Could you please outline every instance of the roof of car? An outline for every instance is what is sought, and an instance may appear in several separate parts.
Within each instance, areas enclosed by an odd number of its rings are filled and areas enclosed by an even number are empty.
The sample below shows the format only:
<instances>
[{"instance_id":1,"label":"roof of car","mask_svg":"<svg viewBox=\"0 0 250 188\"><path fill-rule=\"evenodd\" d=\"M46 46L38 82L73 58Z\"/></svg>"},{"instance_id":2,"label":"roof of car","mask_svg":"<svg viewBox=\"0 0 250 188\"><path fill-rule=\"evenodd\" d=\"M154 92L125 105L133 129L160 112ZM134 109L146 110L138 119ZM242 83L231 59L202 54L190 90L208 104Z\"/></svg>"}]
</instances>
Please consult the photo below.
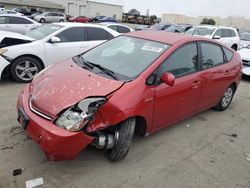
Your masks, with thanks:
<instances>
[{"instance_id":1,"label":"roof of car","mask_svg":"<svg viewBox=\"0 0 250 188\"><path fill-rule=\"evenodd\" d=\"M172 45L182 40L210 40L203 37L200 37L188 35L183 34L175 33L160 31L137 31L135 32L131 32L124 35L134 37L150 40L155 41Z\"/></svg>"},{"instance_id":2,"label":"roof of car","mask_svg":"<svg viewBox=\"0 0 250 188\"><path fill-rule=\"evenodd\" d=\"M123 26L129 28L130 28L130 27L119 23L113 22L101 22L103 23L99 23L99 25L107 26L112 25ZM131 29L132 29L133 28L131 28Z\"/></svg>"},{"instance_id":3,"label":"roof of car","mask_svg":"<svg viewBox=\"0 0 250 188\"><path fill-rule=\"evenodd\" d=\"M11 17L15 17L28 18L26 16L22 16L18 14L0 14L0 16L6 16L4 17L8 16Z\"/></svg>"},{"instance_id":4,"label":"roof of car","mask_svg":"<svg viewBox=\"0 0 250 188\"><path fill-rule=\"evenodd\" d=\"M57 23L53 23L55 24L67 27L70 26L83 26L94 27L98 27L102 28L105 26L98 24L85 23L81 23L67 22L61 22Z\"/></svg>"},{"instance_id":5,"label":"roof of car","mask_svg":"<svg viewBox=\"0 0 250 188\"><path fill-rule=\"evenodd\" d=\"M213 29L218 28L233 29L236 29L233 27L221 26L207 25L200 25L195 27L205 28L209 28Z\"/></svg>"}]
</instances>

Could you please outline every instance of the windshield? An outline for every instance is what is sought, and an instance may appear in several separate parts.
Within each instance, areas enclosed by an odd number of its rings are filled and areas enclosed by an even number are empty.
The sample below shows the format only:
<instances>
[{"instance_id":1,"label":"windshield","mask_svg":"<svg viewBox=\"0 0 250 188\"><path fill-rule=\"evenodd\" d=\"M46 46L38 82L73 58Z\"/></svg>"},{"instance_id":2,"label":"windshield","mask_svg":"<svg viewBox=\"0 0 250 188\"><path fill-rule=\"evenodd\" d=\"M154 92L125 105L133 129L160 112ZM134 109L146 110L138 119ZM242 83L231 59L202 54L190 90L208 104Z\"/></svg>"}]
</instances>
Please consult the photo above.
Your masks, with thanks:
<instances>
[{"instance_id":1,"label":"windshield","mask_svg":"<svg viewBox=\"0 0 250 188\"><path fill-rule=\"evenodd\" d=\"M212 35L213 31L214 33L215 28L201 27L195 27L197 28L192 28L187 31L186 34L195 35L203 36Z\"/></svg>"},{"instance_id":2,"label":"windshield","mask_svg":"<svg viewBox=\"0 0 250 188\"><path fill-rule=\"evenodd\" d=\"M94 64L99 65L111 71L120 77L117 79L126 80L132 80L138 76L149 66L164 52L169 48L169 45L167 44L146 40L137 38L124 36L120 36L101 45L87 52L80 57L85 61Z\"/></svg>"},{"instance_id":3,"label":"windshield","mask_svg":"<svg viewBox=\"0 0 250 188\"><path fill-rule=\"evenodd\" d=\"M240 35L240 39L246 41L250 41L250 33L244 33Z\"/></svg>"},{"instance_id":4,"label":"windshield","mask_svg":"<svg viewBox=\"0 0 250 188\"><path fill-rule=\"evenodd\" d=\"M32 38L33 38L37 40L43 39L44 38L58 30L62 28L63 26L58 25L54 24L47 24L45 25L44 25L36 29L32 30L25 35Z\"/></svg>"}]
</instances>

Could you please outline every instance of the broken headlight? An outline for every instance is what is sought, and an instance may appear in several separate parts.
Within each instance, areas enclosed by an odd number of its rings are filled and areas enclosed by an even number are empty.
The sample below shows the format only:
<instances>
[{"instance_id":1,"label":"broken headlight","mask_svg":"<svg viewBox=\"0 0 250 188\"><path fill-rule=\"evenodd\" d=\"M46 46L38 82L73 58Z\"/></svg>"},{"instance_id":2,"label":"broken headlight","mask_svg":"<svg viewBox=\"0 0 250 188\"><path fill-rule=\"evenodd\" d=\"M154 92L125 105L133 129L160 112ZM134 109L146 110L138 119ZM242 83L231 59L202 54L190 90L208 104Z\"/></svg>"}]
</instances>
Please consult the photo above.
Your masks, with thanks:
<instances>
[{"instance_id":1,"label":"broken headlight","mask_svg":"<svg viewBox=\"0 0 250 188\"><path fill-rule=\"evenodd\" d=\"M8 51L8 49L0 48L0 55L2 55Z\"/></svg>"},{"instance_id":2,"label":"broken headlight","mask_svg":"<svg viewBox=\"0 0 250 188\"><path fill-rule=\"evenodd\" d=\"M83 100L77 104L67 110L63 113L61 115L56 121L55 123L60 127L66 130L75 132L80 130L87 125L87 124L92 118L95 112L106 102L106 98L102 97L95 97L91 98L87 98Z\"/></svg>"}]
</instances>

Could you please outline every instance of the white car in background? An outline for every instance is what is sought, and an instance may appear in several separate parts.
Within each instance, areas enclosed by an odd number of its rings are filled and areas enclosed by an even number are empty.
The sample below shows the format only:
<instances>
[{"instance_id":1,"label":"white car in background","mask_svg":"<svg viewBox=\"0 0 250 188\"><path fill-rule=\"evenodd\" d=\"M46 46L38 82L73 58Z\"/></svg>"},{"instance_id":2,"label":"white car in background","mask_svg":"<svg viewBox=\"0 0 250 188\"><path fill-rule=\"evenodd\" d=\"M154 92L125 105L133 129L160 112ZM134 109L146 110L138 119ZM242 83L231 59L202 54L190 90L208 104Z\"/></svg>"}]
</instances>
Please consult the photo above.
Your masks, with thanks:
<instances>
[{"instance_id":1,"label":"white car in background","mask_svg":"<svg viewBox=\"0 0 250 188\"><path fill-rule=\"evenodd\" d=\"M102 25L111 29L113 29L113 30L118 32L119 33L126 33L134 31L133 29L127 26L113 22L103 22L99 24Z\"/></svg>"},{"instance_id":2,"label":"white car in background","mask_svg":"<svg viewBox=\"0 0 250 188\"><path fill-rule=\"evenodd\" d=\"M45 23L60 22L65 22L67 21L66 17L63 13L57 12L45 12L41 14L35 16L34 19L35 20L41 23Z\"/></svg>"},{"instance_id":3,"label":"white car in background","mask_svg":"<svg viewBox=\"0 0 250 188\"><path fill-rule=\"evenodd\" d=\"M1 14L9 14L21 16L25 16L24 15L20 13L13 10L5 10L1 12L0 13Z\"/></svg>"},{"instance_id":4,"label":"white car in background","mask_svg":"<svg viewBox=\"0 0 250 188\"><path fill-rule=\"evenodd\" d=\"M233 49L237 51L239 47L240 41L240 39L237 31L236 28L229 27L217 26L203 25L205 26L197 26L192 28L185 32L187 34L193 35L196 36L203 36L212 39L214 39L224 44L228 47Z\"/></svg>"},{"instance_id":5,"label":"white car in background","mask_svg":"<svg viewBox=\"0 0 250 188\"><path fill-rule=\"evenodd\" d=\"M17 34L4 32L0 33L0 77L7 73L9 73L16 81L23 82L30 82L39 71L48 66L59 61L75 56L84 52L106 41L119 35L120 34L106 27L93 24L71 23L55 23L53 24L46 24L24 35Z\"/></svg>"},{"instance_id":6,"label":"white car in background","mask_svg":"<svg viewBox=\"0 0 250 188\"><path fill-rule=\"evenodd\" d=\"M250 46L250 33L241 33L240 36L240 47L238 48L242 49L240 48L245 48L249 46Z\"/></svg>"},{"instance_id":7,"label":"white car in background","mask_svg":"<svg viewBox=\"0 0 250 188\"><path fill-rule=\"evenodd\" d=\"M19 33L24 34L40 26L41 26L41 24L31 19L24 16L22 16L11 14L0 14L0 31L6 31L15 32Z\"/></svg>"},{"instance_id":8,"label":"white car in background","mask_svg":"<svg viewBox=\"0 0 250 188\"><path fill-rule=\"evenodd\" d=\"M240 54L242 61L243 65L243 69L242 71L244 75L250 76L250 45L249 45L245 47L240 49L238 52Z\"/></svg>"}]
</instances>

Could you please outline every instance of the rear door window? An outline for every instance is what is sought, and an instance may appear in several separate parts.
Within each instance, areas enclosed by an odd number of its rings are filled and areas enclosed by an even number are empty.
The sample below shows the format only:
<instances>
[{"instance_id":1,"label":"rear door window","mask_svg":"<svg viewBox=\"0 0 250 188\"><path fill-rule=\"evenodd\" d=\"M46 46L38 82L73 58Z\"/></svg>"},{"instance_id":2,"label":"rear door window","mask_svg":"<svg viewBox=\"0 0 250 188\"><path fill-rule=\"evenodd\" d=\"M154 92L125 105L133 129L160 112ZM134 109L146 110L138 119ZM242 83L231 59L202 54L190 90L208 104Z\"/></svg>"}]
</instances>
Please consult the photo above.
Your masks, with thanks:
<instances>
[{"instance_id":1,"label":"rear door window","mask_svg":"<svg viewBox=\"0 0 250 188\"><path fill-rule=\"evenodd\" d=\"M127 33L131 31L126 27L121 26L117 26L119 34L120 33Z\"/></svg>"},{"instance_id":2,"label":"rear door window","mask_svg":"<svg viewBox=\"0 0 250 188\"><path fill-rule=\"evenodd\" d=\"M88 27L86 28L87 36L87 41L105 40L107 40L113 38L113 36L109 33L103 29L102 28Z\"/></svg>"},{"instance_id":3,"label":"rear door window","mask_svg":"<svg viewBox=\"0 0 250 188\"><path fill-rule=\"evenodd\" d=\"M203 43L200 43L201 51L201 60L202 68L203 70L208 69L213 67L224 63L224 57L223 52L220 46L215 44L205 42L201 42Z\"/></svg>"},{"instance_id":4,"label":"rear door window","mask_svg":"<svg viewBox=\"0 0 250 188\"><path fill-rule=\"evenodd\" d=\"M70 28L63 31L59 34L56 36L61 39L61 42L76 42L85 41L85 32L83 27L77 27L73 28Z\"/></svg>"},{"instance_id":5,"label":"rear door window","mask_svg":"<svg viewBox=\"0 0 250 188\"><path fill-rule=\"evenodd\" d=\"M32 24L32 22L26 19L18 17L9 17L9 24Z\"/></svg>"},{"instance_id":6,"label":"rear door window","mask_svg":"<svg viewBox=\"0 0 250 188\"><path fill-rule=\"evenodd\" d=\"M111 25L107 27L115 31L118 31L118 29L116 25Z\"/></svg>"},{"instance_id":7,"label":"rear door window","mask_svg":"<svg viewBox=\"0 0 250 188\"><path fill-rule=\"evenodd\" d=\"M233 56L233 52L228 49L224 47L223 48L227 61L231 61L231 60Z\"/></svg>"}]
</instances>

